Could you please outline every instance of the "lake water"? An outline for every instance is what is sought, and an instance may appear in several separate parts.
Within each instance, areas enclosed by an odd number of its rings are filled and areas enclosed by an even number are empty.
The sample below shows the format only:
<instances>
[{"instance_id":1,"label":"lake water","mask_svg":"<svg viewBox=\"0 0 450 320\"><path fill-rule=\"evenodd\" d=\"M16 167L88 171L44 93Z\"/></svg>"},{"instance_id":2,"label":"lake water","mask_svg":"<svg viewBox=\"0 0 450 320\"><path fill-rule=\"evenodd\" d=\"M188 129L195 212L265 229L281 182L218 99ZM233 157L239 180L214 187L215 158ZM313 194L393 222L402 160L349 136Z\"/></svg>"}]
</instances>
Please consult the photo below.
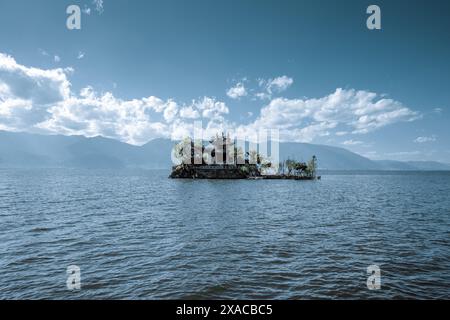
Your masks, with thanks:
<instances>
[{"instance_id":1,"label":"lake water","mask_svg":"<svg viewBox=\"0 0 450 320\"><path fill-rule=\"evenodd\" d=\"M199 298L284 299L338 298L450 298L450 173L335 174L323 176L321 181L219 181L169 180L167 171L93 171L55 169L51 170L0 170L0 299L158 299ZM69 291L66 286L68 265L78 265L81 269L81 291ZM381 267L381 289L372 291L367 288L367 268L370 264Z\"/></svg>"}]
</instances>

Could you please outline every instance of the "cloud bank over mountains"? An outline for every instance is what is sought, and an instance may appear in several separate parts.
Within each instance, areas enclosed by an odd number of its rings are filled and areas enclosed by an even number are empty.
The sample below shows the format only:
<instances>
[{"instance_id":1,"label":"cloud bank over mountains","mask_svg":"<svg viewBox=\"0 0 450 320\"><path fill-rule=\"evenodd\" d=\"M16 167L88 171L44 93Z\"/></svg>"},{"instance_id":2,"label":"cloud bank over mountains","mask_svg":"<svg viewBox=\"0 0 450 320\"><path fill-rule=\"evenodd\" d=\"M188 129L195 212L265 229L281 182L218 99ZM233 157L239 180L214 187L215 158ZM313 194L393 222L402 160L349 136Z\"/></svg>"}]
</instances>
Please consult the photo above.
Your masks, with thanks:
<instances>
[{"instance_id":1,"label":"cloud bank over mountains","mask_svg":"<svg viewBox=\"0 0 450 320\"><path fill-rule=\"evenodd\" d=\"M127 100L115 96L110 92L100 93L88 85L79 92L73 92L69 78L74 70L70 68L42 69L21 65L11 56L0 53L0 130L71 135L82 135L87 137L102 136L137 145L143 144L154 138L165 138L180 139L192 133L193 122L201 120L208 135L223 130L232 130L238 134L251 135L260 129L279 129L281 141L311 142L318 137L332 135L342 136L362 135L399 122L416 120L420 117L419 113L410 109L399 102L372 92L338 88L327 96L316 98L288 99L279 95L290 87L294 80L286 76L266 80L260 79L255 96L261 95L262 107L254 120L248 123L237 123L229 119L230 109L226 102L207 96L185 102L151 96ZM238 83L226 92L230 101L237 99L251 99L250 92L242 83Z\"/></svg>"}]
</instances>

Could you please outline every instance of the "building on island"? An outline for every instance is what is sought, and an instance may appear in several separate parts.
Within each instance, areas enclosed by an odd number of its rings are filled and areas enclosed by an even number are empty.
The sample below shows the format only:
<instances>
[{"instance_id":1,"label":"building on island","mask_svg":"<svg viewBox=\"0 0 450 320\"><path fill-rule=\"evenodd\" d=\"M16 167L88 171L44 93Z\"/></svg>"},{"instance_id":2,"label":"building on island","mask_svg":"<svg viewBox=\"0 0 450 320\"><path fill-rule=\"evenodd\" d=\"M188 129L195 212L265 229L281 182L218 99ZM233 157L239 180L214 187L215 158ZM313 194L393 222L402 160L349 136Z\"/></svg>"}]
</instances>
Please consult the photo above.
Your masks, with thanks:
<instances>
[{"instance_id":1,"label":"building on island","mask_svg":"<svg viewBox=\"0 0 450 320\"><path fill-rule=\"evenodd\" d=\"M220 135L216 134L206 145L203 141L194 141L189 138L182 141L175 146L173 150L173 157L178 162L172 169L171 178L212 179L282 179L311 180L316 178L316 158L314 157L308 164L289 160L280 163L272 164L269 159L266 159L255 150L250 150L244 153L245 146L238 146L237 142L228 135L226 137L223 133Z\"/></svg>"}]
</instances>

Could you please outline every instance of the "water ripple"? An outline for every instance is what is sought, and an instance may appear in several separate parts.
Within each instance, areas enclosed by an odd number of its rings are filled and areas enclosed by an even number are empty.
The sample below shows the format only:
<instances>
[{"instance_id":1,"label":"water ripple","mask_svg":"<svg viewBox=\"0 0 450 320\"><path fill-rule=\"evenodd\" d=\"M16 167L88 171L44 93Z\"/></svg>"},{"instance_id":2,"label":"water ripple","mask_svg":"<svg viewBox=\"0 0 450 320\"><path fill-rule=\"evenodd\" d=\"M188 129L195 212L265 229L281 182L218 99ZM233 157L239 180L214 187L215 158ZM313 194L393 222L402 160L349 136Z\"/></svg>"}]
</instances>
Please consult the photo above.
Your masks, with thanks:
<instances>
[{"instance_id":1,"label":"water ripple","mask_svg":"<svg viewBox=\"0 0 450 320\"><path fill-rule=\"evenodd\" d=\"M22 170L0 170L0 299L203 299L306 299L399 298L450 299L450 174L416 173L385 175L327 175L319 182L269 181L180 181L167 179L167 172L156 171ZM82 290L74 292L66 290L66 267L74 264L80 266L82 273ZM366 268L373 264L380 265L382 272L382 290L368 291Z\"/></svg>"}]
</instances>

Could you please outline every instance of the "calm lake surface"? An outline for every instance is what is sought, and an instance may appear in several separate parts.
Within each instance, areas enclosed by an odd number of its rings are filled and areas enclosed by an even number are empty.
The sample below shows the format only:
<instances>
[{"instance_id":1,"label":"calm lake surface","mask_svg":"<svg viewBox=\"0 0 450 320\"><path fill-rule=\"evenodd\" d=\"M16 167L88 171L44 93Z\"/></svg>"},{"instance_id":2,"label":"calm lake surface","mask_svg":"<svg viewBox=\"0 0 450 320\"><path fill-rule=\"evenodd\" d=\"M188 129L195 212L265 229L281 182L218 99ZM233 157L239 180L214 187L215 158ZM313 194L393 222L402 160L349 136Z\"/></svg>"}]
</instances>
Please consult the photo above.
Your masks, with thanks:
<instances>
[{"instance_id":1,"label":"calm lake surface","mask_svg":"<svg viewBox=\"0 0 450 320\"><path fill-rule=\"evenodd\" d=\"M204 298L275 299L348 298L450 298L450 173L335 174L323 176L321 181L217 181L169 180L167 171L19 170L2 169L0 173L0 299L197 299ZM81 267L81 290L73 292L66 288L67 268L70 264ZM371 291L367 287L367 267L375 264L381 267L381 290Z\"/></svg>"}]
</instances>

